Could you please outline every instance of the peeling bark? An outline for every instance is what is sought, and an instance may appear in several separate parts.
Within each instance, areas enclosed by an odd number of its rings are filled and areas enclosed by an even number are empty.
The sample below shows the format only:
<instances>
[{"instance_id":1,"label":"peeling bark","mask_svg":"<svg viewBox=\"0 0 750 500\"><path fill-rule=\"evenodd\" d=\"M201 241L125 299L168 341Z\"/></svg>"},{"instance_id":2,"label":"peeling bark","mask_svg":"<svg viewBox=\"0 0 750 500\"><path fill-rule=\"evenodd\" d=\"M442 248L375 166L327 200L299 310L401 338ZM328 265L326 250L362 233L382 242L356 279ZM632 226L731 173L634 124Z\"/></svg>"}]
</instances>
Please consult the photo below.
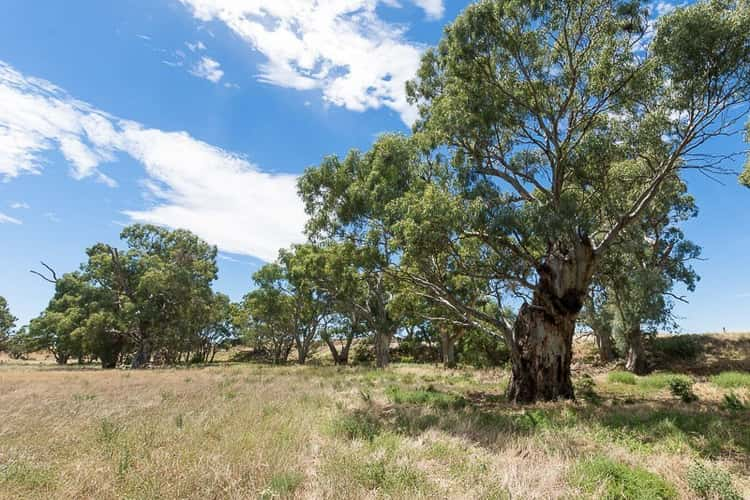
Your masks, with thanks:
<instances>
[{"instance_id":1,"label":"peeling bark","mask_svg":"<svg viewBox=\"0 0 750 500\"><path fill-rule=\"evenodd\" d=\"M574 399L574 391L571 379L572 344L577 316L581 310L593 274L595 255L590 241L583 235L572 250L552 253L537 269L538 280L531 303L522 305L513 327L511 353L512 372L507 392L508 399L517 403L529 403L541 400Z\"/></svg>"},{"instance_id":2,"label":"peeling bark","mask_svg":"<svg viewBox=\"0 0 750 500\"><path fill-rule=\"evenodd\" d=\"M601 362L603 363L607 363L615 359L614 344L610 330L596 330L594 333L597 345L598 354Z\"/></svg>"},{"instance_id":3,"label":"peeling bark","mask_svg":"<svg viewBox=\"0 0 750 500\"><path fill-rule=\"evenodd\" d=\"M376 332L374 340L376 364L377 368L385 368L388 366L390 359L390 345L392 334L383 332Z\"/></svg>"},{"instance_id":4,"label":"peeling bark","mask_svg":"<svg viewBox=\"0 0 750 500\"><path fill-rule=\"evenodd\" d=\"M445 368L455 368L457 364L456 361L455 344L455 340L444 326L441 330L441 352L443 364Z\"/></svg>"}]
</instances>

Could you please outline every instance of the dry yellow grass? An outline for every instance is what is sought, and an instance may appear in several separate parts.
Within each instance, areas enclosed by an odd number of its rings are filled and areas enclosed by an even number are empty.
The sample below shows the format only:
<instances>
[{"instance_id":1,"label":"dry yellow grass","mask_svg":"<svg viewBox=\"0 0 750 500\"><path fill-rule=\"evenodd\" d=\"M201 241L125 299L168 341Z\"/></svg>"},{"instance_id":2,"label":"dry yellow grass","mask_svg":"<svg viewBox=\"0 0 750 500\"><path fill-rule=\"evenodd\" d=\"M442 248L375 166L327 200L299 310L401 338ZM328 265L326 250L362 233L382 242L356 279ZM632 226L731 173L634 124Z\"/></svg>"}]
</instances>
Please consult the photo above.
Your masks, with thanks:
<instances>
[{"instance_id":1,"label":"dry yellow grass","mask_svg":"<svg viewBox=\"0 0 750 500\"><path fill-rule=\"evenodd\" d=\"M721 401L726 391L702 379L695 389L701 400L691 406L676 401L664 387L609 384L604 374L595 377L598 400L514 407L503 401L502 388L504 371L446 370L430 366L398 365L382 373L364 368L304 367L225 364L203 368L105 371L74 367L60 369L44 363L0 363L0 498L504 498L577 498L598 495L581 490L570 478L575 466L590 457L606 457L633 468L642 467L669 482L679 498L695 498L686 478L688 469L696 462L709 462L732 474L734 488L750 499L750 414L721 409ZM737 392L750 399L749 390L741 389Z\"/></svg>"}]
</instances>

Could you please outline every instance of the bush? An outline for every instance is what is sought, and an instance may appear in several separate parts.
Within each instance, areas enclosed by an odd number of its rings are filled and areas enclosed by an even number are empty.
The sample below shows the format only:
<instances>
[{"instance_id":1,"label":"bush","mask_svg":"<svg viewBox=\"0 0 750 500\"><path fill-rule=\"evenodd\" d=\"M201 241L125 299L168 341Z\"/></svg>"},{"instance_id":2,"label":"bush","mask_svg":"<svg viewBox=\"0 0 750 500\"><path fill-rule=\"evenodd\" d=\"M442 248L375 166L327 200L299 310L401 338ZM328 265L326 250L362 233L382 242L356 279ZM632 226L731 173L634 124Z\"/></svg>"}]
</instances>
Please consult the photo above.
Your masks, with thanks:
<instances>
[{"instance_id":1,"label":"bush","mask_svg":"<svg viewBox=\"0 0 750 500\"><path fill-rule=\"evenodd\" d=\"M684 403L692 403L698 399L697 395L692 391L693 385L692 380L684 380L686 379L676 377L670 380L669 383L670 390L673 396L680 398Z\"/></svg>"},{"instance_id":2,"label":"bush","mask_svg":"<svg viewBox=\"0 0 750 500\"><path fill-rule=\"evenodd\" d=\"M742 500L741 496L733 486L731 476L724 470L714 467L710 467L700 463L695 463L689 469L687 475L687 481L690 488L701 498L709 499L732 500Z\"/></svg>"},{"instance_id":3,"label":"bush","mask_svg":"<svg viewBox=\"0 0 750 500\"><path fill-rule=\"evenodd\" d=\"M506 364L510 357L510 352L506 344L501 338L491 335L486 332L474 329L470 329L459 341L456 346L457 356L458 360L463 364L470 365L476 368L484 368L501 366Z\"/></svg>"},{"instance_id":4,"label":"bush","mask_svg":"<svg viewBox=\"0 0 750 500\"><path fill-rule=\"evenodd\" d=\"M633 467L617 462L605 457L594 457L579 463L573 470L571 482L585 493L598 499L611 500L619 499L642 500L673 499L678 497L672 485L659 476L639 467Z\"/></svg>"},{"instance_id":5,"label":"bush","mask_svg":"<svg viewBox=\"0 0 750 500\"><path fill-rule=\"evenodd\" d=\"M629 372L618 371L608 373L607 378L608 382L615 383L625 384L630 385L636 385L636 379L635 375Z\"/></svg>"},{"instance_id":6,"label":"bush","mask_svg":"<svg viewBox=\"0 0 750 500\"><path fill-rule=\"evenodd\" d=\"M697 337L693 335L678 335L680 336L655 337L653 345L654 352L664 358L684 360L694 360L702 351L701 345Z\"/></svg>"},{"instance_id":7,"label":"bush","mask_svg":"<svg viewBox=\"0 0 750 500\"><path fill-rule=\"evenodd\" d=\"M714 384L726 389L744 388L750 388L750 373L746 372L730 371L726 372L723 372L710 378L710 381Z\"/></svg>"},{"instance_id":8,"label":"bush","mask_svg":"<svg viewBox=\"0 0 750 500\"><path fill-rule=\"evenodd\" d=\"M722 406L724 409L732 411L741 411L747 409L747 403L742 399L734 392L730 392L729 394L725 394Z\"/></svg>"}]
</instances>

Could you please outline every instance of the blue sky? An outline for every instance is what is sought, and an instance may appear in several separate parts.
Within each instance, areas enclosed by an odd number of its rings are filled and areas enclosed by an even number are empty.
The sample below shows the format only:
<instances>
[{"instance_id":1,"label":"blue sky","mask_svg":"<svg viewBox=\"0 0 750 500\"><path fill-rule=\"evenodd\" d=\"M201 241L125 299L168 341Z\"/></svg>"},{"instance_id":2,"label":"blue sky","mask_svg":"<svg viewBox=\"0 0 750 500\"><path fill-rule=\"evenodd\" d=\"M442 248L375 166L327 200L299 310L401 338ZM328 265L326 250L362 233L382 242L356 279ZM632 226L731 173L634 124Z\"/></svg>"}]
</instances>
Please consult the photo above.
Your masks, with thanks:
<instances>
[{"instance_id":1,"label":"blue sky","mask_svg":"<svg viewBox=\"0 0 750 500\"><path fill-rule=\"evenodd\" d=\"M80 0L73 2L4 0L0 25L0 197L0 292L24 323L41 311L51 296L52 287L29 273L42 259L60 272L73 271L84 259L84 249L99 240L116 244L122 225L139 220L190 229L220 248L220 277L217 288L237 299L250 288L250 276L263 259L271 259L279 247L299 239L304 218L293 188L296 175L328 154L342 154L352 147L366 149L381 131L406 130L415 113L404 100L403 82L412 76L423 49L438 42L443 28L468 2L447 0L329 0L316 3L310 0ZM750 190L740 188L732 177L722 186L696 174L687 177L702 212L686 229L688 236L703 247L706 260L695 265L703 278L690 304L677 307L685 331L750 330L750 271L745 264L750 243L750 223L747 219ZM712 147L741 149L738 139Z\"/></svg>"}]
</instances>

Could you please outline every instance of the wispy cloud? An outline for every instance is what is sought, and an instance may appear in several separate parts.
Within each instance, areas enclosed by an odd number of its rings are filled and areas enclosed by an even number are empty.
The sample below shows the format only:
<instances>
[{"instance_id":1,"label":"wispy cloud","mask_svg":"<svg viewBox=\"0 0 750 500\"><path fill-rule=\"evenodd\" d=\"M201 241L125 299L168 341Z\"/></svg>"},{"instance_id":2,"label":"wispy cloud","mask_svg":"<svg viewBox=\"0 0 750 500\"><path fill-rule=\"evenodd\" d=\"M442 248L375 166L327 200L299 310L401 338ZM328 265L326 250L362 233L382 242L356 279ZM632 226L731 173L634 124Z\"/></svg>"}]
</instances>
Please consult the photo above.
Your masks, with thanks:
<instances>
[{"instance_id":1,"label":"wispy cloud","mask_svg":"<svg viewBox=\"0 0 750 500\"><path fill-rule=\"evenodd\" d=\"M62 221L61 220L55 212L47 212L42 215L49 220L54 223L59 223Z\"/></svg>"},{"instance_id":2,"label":"wispy cloud","mask_svg":"<svg viewBox=\"0 0 750 500\"><path fill-rule=\"evenodd\" d=\"M76 99L48 81L25 76L0 60L0 177L9 180L21 174L42 174L47 151L60 151L70 163L72 176L77 179L110 179L101 169L106 163L114 161L117 154L127 154L142 164L148 177L143 188L153 202L148 209L124 211L132 220L189 229L226 252L255 256L267 260L275 259L279 248L301 240L305 218L303 206L296 193L296 175L266 173L245 158L194 138L186 132L164 131L147 127L137 122L118 118ZM15 223L15 219L5 216L5 222ZM52 220L56 215L49 212L45 216Z\"/></svg>"},{"instance_id":3,"label":"wispy cloud","mask_svg":"<svg viewBox=\"0 0 750 500\"><path fill-rule=\"evenodd\" d=\"M208 57L203 56L198 63L195 64L190 71L191 74L197 77L205 79L214 83L218 83L225 73L220 68L220 63Z\"/></svg>"},{"instance_id":4,"label":"wispy cloud","mask_svg":"<svg viewBox=\"0 0 750 500\"><path fill-rule=\"evenodd\" d=\"M19 225L23 222L13 217L7 215L1 212L0 213L0 224L4 224L7 223Z\"/></svg>"},{"instance_id":5,"label":"wispy cloud","mask_svg":"<svg viewBox=\"0 0 750 500\"><path fill-rule=\"evenodd\" d=\"M407 41L405 27L389 23L380 18L376 11L379 3L398 8L399 2L392 0L359 0L335 1L282 0L179 0L192 10L194 16L201 21L217 20L223 22L252 48L265 56L266 62L259 67L259 80L271 84L301 90L319 89L327 102L355 111L388 107L398 112L408 125L416 119L416 111L406 102L405 82L414 76L419 65L422 49L420 45ZM432 18L438 18L444 14L443 0L412 0Z\"/></svg>"},{"instance_id":6,"label":"wispy cloud","mask_svg":"<svg viewBox=\"0 0 750 500\"><path fill-rule=\"evenodd\" d=\"M25 202L14 202L9 205L13 209L29 209L30 205Z\"/></svg>"}]
</instances>

